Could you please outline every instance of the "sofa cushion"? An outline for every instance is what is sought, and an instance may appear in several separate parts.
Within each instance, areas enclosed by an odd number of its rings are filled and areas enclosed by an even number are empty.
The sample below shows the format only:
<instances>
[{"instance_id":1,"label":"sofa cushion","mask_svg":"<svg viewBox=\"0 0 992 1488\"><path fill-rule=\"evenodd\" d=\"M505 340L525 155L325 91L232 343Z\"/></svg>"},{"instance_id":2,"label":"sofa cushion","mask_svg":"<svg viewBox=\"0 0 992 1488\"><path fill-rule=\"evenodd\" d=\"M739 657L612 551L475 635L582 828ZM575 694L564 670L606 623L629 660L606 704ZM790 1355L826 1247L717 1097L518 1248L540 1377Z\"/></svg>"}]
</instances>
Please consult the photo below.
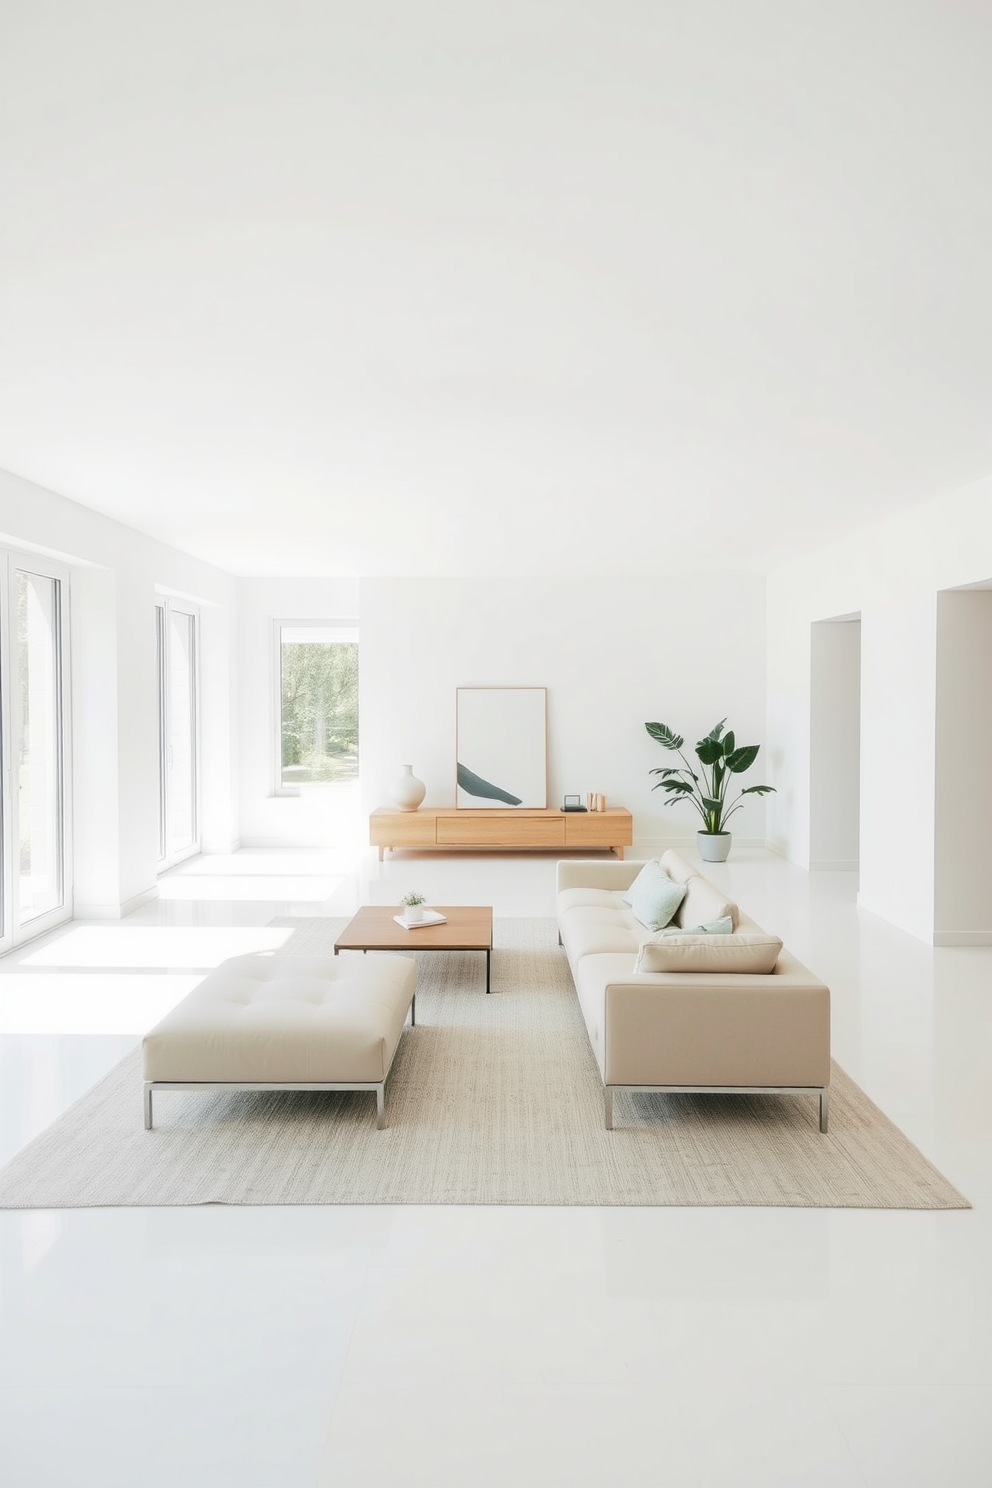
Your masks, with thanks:
<instances>
[{"instance_id":1,"label":"sofa cushion","mask_svg":"<svg viewBox=\"0 0 992 1488\"><path fill-rule=\"evenodd\" d=\"M740 932L728 935L684 935L641 942L634 969L638 972L713 973L768 975L773 972L783 945L781 939L762 933Z\"/></svg>"},{"instance_id":2,"label":"sofa cushion","mask_svg":"<svg viewBox=\"0 0 992 1488\"><path fill-rule=\"evenodd\" d=\"M621 891L578 886L561 890L557 897L557 906L560 913L575 908L598 907L627 910L626 901L622 900Z\"/></svg>"},{"instance_id":3,"label":"sofa cushion","mask_svg":"<svg viewBox=\"0 0 992 1488\"><path fill-rule=\"evenodd\" d=\"M627 891L621 896L630 907L637 920L652 930L658 930L670 923L686 894L685 887L671 879L656 859L647 862Z\"/></svg>"},{"instance_id":4,"label":"sofa cushion","mask_svg":"<svg viewBox=\"0 0 992 1488\"><path fill-rule=\"evenodd\" d=\"M635 920L630 910L622 905L619 910L611 911L604 909L574 909L562 915L559 920L560 934L571 964L575 966L586 955L626 952L627 956L636 955L639 942L644 935L644 927Z\"/></svg>"},{"instance_id":5,"label":"sofa cushion","mask_svg":"<svg viewBox=\"0 0 992 1488\"><path fill-rule=\"evenodd\" d=\"M691 864L673 849L668 849L663 852L659 860L661 866L671 878L680 883L687 883L689 879L699 875L699 868Z\"/></svg>"},{"instance_id":6,"label":"sofa cushion","mask_svg":"<svg viewBox=\"0 0 992 1488\"><path fill-rule=\"evenodd\" d=\"M736 928L739 917L738 907L726 897L724 892L708 880L697 874L690 878L685 885L685 894L675 916L675 923L680 926L693 926L718 920L729 915Z\"/></svg>"}]
</instances>

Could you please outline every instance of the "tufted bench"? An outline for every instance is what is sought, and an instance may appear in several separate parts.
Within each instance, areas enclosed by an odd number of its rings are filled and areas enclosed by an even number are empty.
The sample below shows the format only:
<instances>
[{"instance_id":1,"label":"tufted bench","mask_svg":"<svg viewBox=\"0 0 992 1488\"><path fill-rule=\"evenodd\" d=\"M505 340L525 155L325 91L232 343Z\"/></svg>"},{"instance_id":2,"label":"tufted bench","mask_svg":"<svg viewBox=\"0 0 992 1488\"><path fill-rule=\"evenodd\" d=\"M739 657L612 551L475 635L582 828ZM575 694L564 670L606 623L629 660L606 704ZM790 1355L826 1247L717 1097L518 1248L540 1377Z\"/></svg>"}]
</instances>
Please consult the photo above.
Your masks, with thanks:
<instances>
[{"instance_id":1,"label":"tufted bench","mask_svg":"<svg viewBox=\"0 0 992 1488\"><path fill-rule=\"evenodd\" d=\"M408 1014L415 1024L415 962L402 956L345 958L253 954L225 960L143 1038L145 1129L152 1127L152 1097L155 1090L376 1090L378 1129L384 1126L385 1084Z\"/></svg>"}]
</instances>

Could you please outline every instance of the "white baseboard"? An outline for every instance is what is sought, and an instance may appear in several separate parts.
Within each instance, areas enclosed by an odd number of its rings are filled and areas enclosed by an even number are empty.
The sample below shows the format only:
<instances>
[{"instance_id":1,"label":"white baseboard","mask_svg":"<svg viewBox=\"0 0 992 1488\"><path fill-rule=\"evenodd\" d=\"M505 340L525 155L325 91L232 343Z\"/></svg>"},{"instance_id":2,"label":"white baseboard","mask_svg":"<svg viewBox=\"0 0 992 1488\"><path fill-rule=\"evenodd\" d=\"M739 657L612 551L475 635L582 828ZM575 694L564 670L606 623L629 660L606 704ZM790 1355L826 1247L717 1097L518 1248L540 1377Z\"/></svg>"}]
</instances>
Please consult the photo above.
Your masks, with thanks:
<instances>
[{"instance_id":1,"label":"white baseboard","mask_svg":"<svg viewBox=\"0 0 992 1488\"><path fill-rule=\"evenodd\" d=\"M87 904L75 899L73 906L73 919L91 921L115 921L123 918L148 903L158 898L159 892L157 885L138 894L119 904Z\"/></svg>"},{"instance_id":2,"label":"white baseboard","mask_svg":"<svg viewBox=\"0 0 992 1488\"><path fill-rule=\"evenodd\" d=\"M846 871L850 872L857 871L860 865L857 859L849 860L811 860L809 864L810 870L833 871Z\"/></svg>"},{"instance_id":3,"label":"white baseboard","mask_svg":"<svg viewBox=\"0 0 992 1488\"><path fill-rule=\"evenodd\" d=\"M992 946L992 931L967 931L965 932L935 932L932 939L934 947L977 946Z\"/></svg>"},{"instance_id":4,"label":"white baseboard","mask_svg":"<svg viewBox=\"0 0 992 1488\"><path fill-rule=\"evenodd\" d=\"M697 835L690 836L669 837L650 839L635 836L633 846L625 850L629 853L642 854L648 857L656 856L666 850L671 849L683 855L690 852L695 852L697 847ZM733 835L732 848L765 848L767 844L764 838Z\"/></svg>"}]
</instances>

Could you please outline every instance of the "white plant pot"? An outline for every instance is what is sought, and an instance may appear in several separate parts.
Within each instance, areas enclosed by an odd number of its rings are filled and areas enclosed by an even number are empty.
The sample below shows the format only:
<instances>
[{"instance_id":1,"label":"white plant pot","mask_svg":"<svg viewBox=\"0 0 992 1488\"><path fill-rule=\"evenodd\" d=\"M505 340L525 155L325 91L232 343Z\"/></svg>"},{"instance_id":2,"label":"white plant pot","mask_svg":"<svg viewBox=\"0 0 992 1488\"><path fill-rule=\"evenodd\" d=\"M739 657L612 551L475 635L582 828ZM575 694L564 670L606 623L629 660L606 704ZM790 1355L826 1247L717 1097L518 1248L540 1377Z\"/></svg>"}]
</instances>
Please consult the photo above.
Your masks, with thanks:
<instances>
[{"instance_id":1,"label":"white plant pot","mask_svg":"<svg viewBox=\"0 0 992 1488\"><path fill-rule=\"evenodd\" d=\"M732 836L730 832L715 833L697 832L697 838L699 855L703 861L712 862L723 862L727 860L731 848Z\"/></svg>"},{"instance_id":2,"label":"white plant pot","mask_svg":"<svg viewBox=\"0 0 992 1488\"><path fill-rule=\"evenodd\" d=\"M422 923L424 916L424 906L420 904L416 905L406 905L403 909L403 915L406 921L411 924Z\"/></svg>"},{"instance_id":3,"label":"white plant pot","mask_svg":"<svg viewBox=\"0 0 992 1488\"><path fill-rule=\"evenodd\" d=\"M417 809L426 796L426 785L413 774L412 765L402 765L400 775L393 781L390 790L390 795L396 806L405 811L412 811Z\"/></svg>"}]
</instances>

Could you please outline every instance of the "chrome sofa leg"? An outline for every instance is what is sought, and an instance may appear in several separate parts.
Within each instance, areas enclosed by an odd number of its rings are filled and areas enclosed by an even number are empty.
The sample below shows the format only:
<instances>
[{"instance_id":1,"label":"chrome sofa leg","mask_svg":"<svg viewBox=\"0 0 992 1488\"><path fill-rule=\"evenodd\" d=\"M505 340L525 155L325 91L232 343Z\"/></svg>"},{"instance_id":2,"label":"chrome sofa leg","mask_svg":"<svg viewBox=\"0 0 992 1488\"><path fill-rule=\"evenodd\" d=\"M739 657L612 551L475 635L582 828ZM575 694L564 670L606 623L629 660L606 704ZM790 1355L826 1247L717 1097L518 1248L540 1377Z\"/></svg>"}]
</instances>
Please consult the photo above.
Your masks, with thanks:
<instances>
[{"instance_id":1,"label":"chrome sofa leg","mask_svg":"<svg viewBox=\"0 0 992 1488\"><path fill-rule=\"evenodd\" d=\"M613 1091L611 1087L605 1085L604 1089L605 1107L605 1127L608 1131L613 1129Z\"/></svg>"},{"instance_id":2,"label":"chrome sofa leg","mask_svg":"<svg viewBox=\"0 0 992 1488\"><path fill-rule=\"evenodd\" d=\"M146 1130L152 1129L152 1086L151 1082L144 1082L143 1089L144 1125Z\"/></svg>"},{"instance_id":3,"label":"chrome sofa leg","mask_svg":"<svg viewBox=\"0 0 992 1488\"><path fill-rule=\"evenodd\" d=\"M825 1088L820 1091L819 1100L819 1128L821 1133L826 1133L828 1128L829 1096L829 1090Z\"/></svg>"}]
</instances>

